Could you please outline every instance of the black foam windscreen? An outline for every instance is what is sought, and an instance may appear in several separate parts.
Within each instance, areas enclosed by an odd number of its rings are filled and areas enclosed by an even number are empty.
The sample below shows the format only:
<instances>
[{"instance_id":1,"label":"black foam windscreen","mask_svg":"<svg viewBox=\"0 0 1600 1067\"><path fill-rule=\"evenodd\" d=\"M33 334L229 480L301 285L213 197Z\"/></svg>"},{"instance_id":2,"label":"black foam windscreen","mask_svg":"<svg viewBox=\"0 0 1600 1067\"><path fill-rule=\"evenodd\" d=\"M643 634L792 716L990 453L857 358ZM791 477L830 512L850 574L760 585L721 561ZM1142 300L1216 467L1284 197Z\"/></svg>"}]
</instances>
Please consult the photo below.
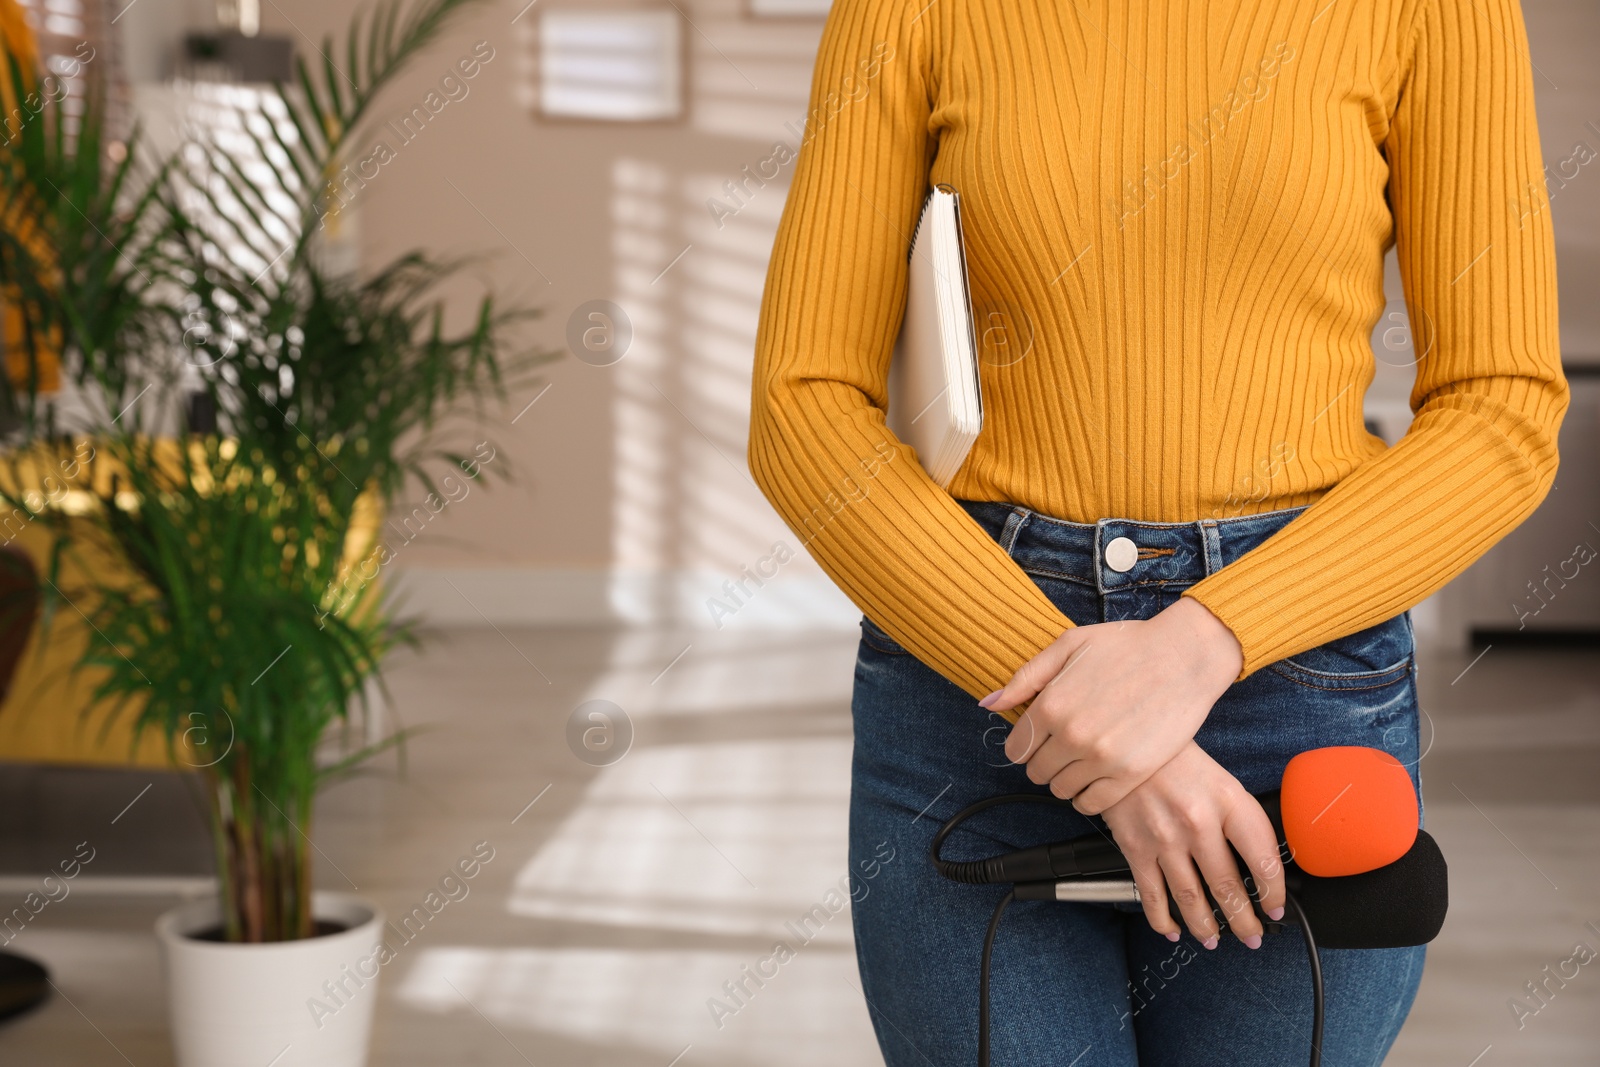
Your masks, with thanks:
<instances>
[{"instance_id":1,"label":"black foam windscreen","mask_svg":"<svg viewBox=\"0 0 1600 1067\"><path fill-rule=\"evenodd\" d=\"M1425 831L1419 830L1411 849L1398 860L1381 868L1355 875L1327 878L1308 875L1291 864L1285 867L1287 888L1295 895L1304 910L1319 948L1389 948L1422 945L1434 939L1442 928L1448 905L1446 862L1436 843Z\"/></svg>"}]
</instances>

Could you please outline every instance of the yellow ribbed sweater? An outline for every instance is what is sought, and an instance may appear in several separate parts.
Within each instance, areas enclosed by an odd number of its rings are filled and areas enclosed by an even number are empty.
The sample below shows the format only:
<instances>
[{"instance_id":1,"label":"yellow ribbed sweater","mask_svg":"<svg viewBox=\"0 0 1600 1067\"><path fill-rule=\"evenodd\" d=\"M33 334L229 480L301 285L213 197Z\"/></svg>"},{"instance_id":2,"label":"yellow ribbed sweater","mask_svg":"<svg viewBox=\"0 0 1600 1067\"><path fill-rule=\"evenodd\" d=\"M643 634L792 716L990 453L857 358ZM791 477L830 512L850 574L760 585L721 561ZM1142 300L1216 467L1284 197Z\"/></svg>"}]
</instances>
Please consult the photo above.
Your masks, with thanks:
<instances>
[{"instance_id":1,"label":"yellow ribbed sweater","mask_svg":"<svg viewBox=\"0 0 1600 1067\"><path fill-rule=\"evenodd\" d=\"M1560 368L1554 254L1524 23L1515 0L834 0L821 38L804 138L768 268L756 342L748 464L763 492L831 578L870 617L916 656L976 697L993 690L1077 620L1068 620L952 498L1014 502L1068 520L1188 521L1311 505L1267 543L1189 589L1240 638L1246 674L1399 613L1444 585L1529 514L1551 486L1568 389ZM939 181L960 190L973 306L983 341L984 432L946 493L885 427L887 369L904 310L908 244L927 185ZM1363 429L1363 396L1375 372L1370 335L1384 306L1383 257L1396 244L1418 366L1410 431L1392 448Z\"/></svg>"}]
</instances>

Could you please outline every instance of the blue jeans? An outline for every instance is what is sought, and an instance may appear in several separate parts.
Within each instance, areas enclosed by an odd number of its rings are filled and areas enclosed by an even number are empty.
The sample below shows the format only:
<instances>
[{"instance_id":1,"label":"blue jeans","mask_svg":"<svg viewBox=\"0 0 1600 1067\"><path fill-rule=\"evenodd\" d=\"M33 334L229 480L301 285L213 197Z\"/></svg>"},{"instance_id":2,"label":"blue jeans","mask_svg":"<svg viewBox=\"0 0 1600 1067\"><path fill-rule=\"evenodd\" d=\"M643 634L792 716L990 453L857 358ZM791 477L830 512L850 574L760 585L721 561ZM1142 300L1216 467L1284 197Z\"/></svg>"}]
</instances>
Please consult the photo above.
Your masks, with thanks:
<instances>
[{"instance_id":1,"label":"blue jeans","mask_svg":"<svg viewBox=\"0 0 1600 1067\"><path fill-rule=\"evenodd\" d=\"M1006 792L1044 792L1002 753L1009 724L902 648L870 619L862 618L853 694L854 747L850 812L850 869L874 873L852 910L861 982L888 1067L969 1067L976 1062L979 959L987 921L1006 887L955 884L939 876L928 858L929 841L944 821L977 799ZM992 1067L1213 1067L1290 1067L1308 1060L1312 1006L1308 960L1297 932L1268 935L1254 952L1226 933L1216 950L1206 951L1187 931L1175 945L1150 929L1138 906L1026 901L1010 906L996 936L991 979ZM1419 731L1411 621L1407 613L1263 668L1227 690L1195 737L1199 745L1255 794L1277 788L1287 761L1301 751L1329 745L1363 745L1388 750L1417 775ZM1067 616L1077 623L1149 618L1177 599L1181 591L1262 543L1303 508L1175 525L1107 519L1093 525L1066 522L1009 503L960 502ZM1322 951L1327 1007L1322 1061L1328 1067L1381 1064L1409 1011L1421 979L1424 948ZM1017 803L976 815L946 842L944 857L960 861L1094 832L1105 825L1064 807ZM1103 549L1119 537L1133 541L1138 557L1126 571L1107 566ZM1120 545L1112 560L1127 564L1130 546Z\"/></svg>"}]
</instances>

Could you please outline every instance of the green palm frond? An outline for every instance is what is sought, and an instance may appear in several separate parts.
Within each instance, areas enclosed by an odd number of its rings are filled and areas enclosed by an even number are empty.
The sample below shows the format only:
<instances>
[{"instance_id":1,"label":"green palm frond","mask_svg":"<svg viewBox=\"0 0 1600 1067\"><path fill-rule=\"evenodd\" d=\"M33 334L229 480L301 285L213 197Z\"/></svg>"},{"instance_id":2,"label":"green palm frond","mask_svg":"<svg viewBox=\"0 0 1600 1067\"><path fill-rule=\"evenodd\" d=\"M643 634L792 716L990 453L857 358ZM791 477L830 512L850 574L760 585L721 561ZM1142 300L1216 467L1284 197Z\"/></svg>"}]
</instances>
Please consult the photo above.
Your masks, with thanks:
<instances>
[{"instance_id":1,"label":"green palm frond","mask_svg":"<svg viewBox=\"0 0 1600 1067\"><path fill-rule=\"evenodd\" d=\"M325 184L371 115L376 97L470 0L383 0L355 16L341 48L328 38L260 112L241 114L243 142L200 136L160 158L136 135L121 154L109 151L98 87L72 133L59 114L43 117L0 148L0 290L11 294L26 323L25 357L59 352L103 410L87 426L113 479L86 473L74 482L78 506L29 511L53 536L43 617L60 615L62 561L76 551L109 553L123 568L70 594L95 631L77 666L95 672L96 699L133 720L137 734L157 733L208 785L228 937L268 941L310 935L308 830L316 788L392 748L400 753L409 729L324 761L321 746L364 710L367 686L390 651L417 638L395 611L383 582L354 578L349 561L381 559L380 534L366 528L363 509L375 496L387 505L412 481L449 496L439 466L462 478L479 478L485 454L439 444L447 420L466 405L504 396L552 353L531 349L518 336L539 311L483 295L461 327L450 326L444 290L465 264L414 250L354 277L326 270L318 253ZM33 374L0 397L15 443L51 448L56 429ZM153 438L196 377L219 413L219 432ZM14 447L0 500L25 506L29 453Z\"/></svg>"},{"instance_id":2,"label":"green palm frond","mask_svg":"<svg viewBox=\"0 0 1600 1067\"><path fill-rule=\"evenodd\" d=\"M10 130L0 154L0 292L20 318L23 327L9 356L27 367L22 383L0 380L0 415L27 438L50 434L55 428L40 400L40 369L44 359L54 359L81 384L95 382L113 412L128 398L128 385L141 371L124 357L155 349L173 338L171 312L149 297L163 273L160 192L171 164L161 159L145 167L138 130L114 157L104 135L104 95L98 82L90 80L82 111L72 123L60 107L48 104ZM3 54L16 100L32 91L25 60L6 47Z\"/></svg>"},{"instance_id":3,"label":"green palm frond","mask_svg":"<svg viewBox=\"0 0 1600 1067\"><path fill-rule=\"evenodd\" d=\"M209 164L231 196L248 207L254 222L293 234L291 256L298 255L314 235L326 205L323 200L327 182L337 170L352 140L361 133L377 96L415 56L433 42L458 12L481 0L425 0L412 4L390 0L353 15L342 52L331 35L323 39L314 57L296 56L293 81L276 88L290 135L272 121L245 123L244 133L260 157L281 160L279 189L265 188L230 166L228 152L214 145L206 146Z\"/></svg>"}]
</instances>

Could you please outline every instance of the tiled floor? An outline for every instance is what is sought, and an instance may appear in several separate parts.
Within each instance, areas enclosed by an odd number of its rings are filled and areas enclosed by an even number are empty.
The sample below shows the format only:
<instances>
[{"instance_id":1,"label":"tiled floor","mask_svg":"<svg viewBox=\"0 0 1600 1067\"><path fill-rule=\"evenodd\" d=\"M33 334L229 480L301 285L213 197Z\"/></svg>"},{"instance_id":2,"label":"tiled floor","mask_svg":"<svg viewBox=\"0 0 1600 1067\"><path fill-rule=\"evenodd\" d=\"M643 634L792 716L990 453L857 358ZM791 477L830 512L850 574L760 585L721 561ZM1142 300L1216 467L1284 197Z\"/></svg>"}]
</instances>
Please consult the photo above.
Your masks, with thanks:
<instances>
[{"instance_id":1,"label":"tiled floor","mask_svg":"<svg viewBox=\"0 0 1600 1067\"><path fill-rule=\"evenodd\" d=\"M855 640L850 635L488 630L442 633L424 654L396 663L391 684L400 717L416 728L404 781L385 769L327 792L316 831L321 886L358 889L392 914L411 909L450 863L484 840L496 851L466 899L449 904L383 973L373 1067L539 1064L662 1067L849 1065L880 1063L855 978L847 912L841 912L736 1014L714 1021L707 1004L842 876L850 741L847 698ZM1566 960L1579 942L1599 950L1600 854L1600 657L1588 652L1534 653L1495 648L1468 669L1469 656L1429 657L1422 670L1424 701L1437 735L1423 764L1429 825L1452 864L1451 920L1431 952L1420 1000L1389 1063L1410 1067L1591 1065L1600 1061L1600 960L1586 966L1520 1027L1506 1003L1545 967ZM48 907L13 946L49 962L61 994L33 1015L0 1028L0 1063L27 1067L171 1064L152 921L174 898L80 894ZM594 698L623 708L635 732L630 750L610 767L589 766L568 746L568 712Z\"/></svg>"}]
</instances>

